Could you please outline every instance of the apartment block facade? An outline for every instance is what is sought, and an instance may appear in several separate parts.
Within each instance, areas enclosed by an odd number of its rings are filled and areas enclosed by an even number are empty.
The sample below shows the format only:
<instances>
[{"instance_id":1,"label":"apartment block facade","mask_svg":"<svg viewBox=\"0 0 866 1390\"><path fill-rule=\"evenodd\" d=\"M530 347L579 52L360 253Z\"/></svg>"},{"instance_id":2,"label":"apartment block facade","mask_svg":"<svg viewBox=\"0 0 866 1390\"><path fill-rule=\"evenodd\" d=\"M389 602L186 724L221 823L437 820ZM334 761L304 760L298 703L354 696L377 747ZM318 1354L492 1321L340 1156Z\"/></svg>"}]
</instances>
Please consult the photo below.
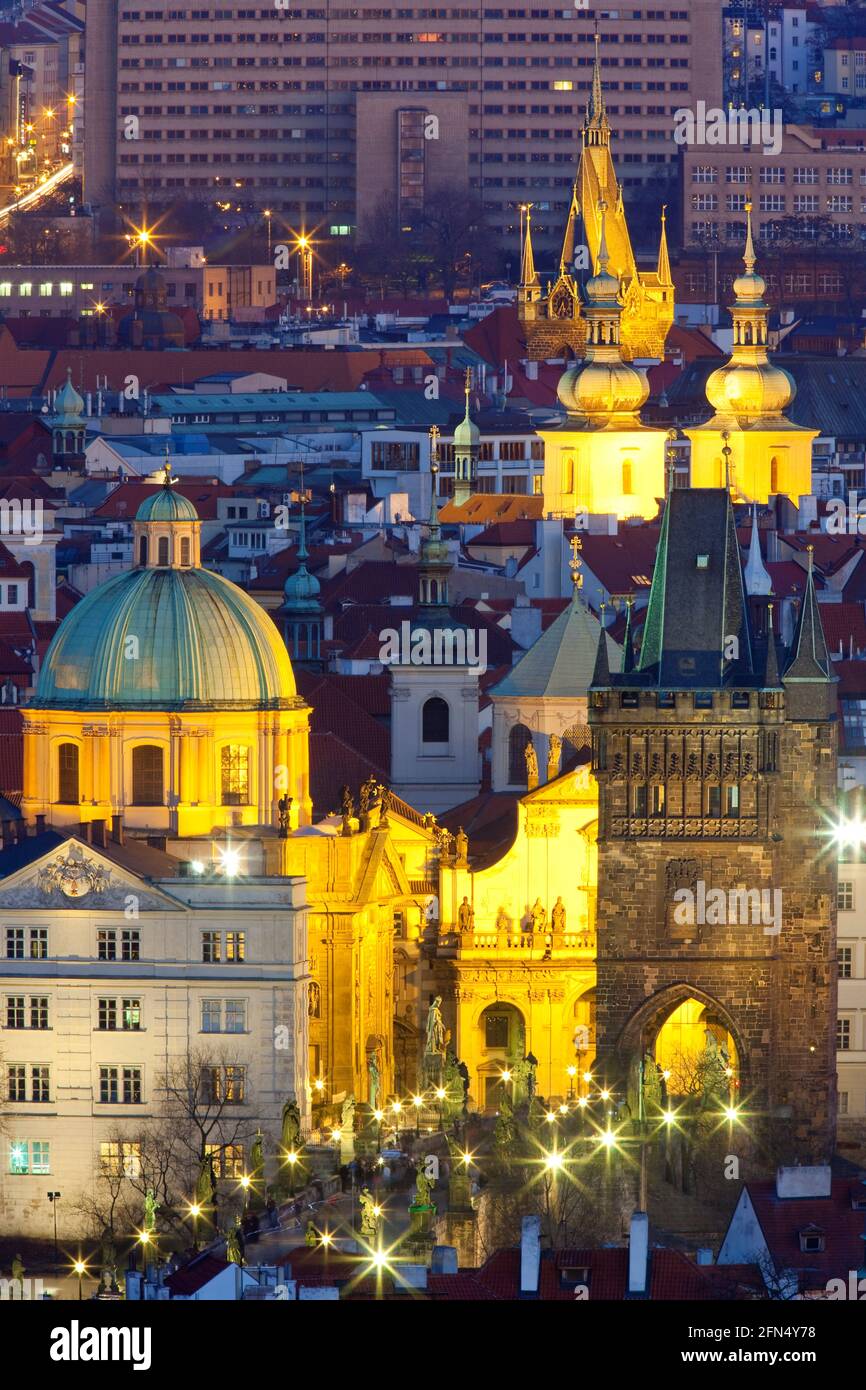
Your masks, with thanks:
<instances>
[{"instance_id":1,"label":"apartment block facade","mask_svg":"<svg viewBox=\"0 0 866 1390\"><path fill-rule=\"evenodd\" d=\"M787 125L780 154L768 158L759 139L749 145L733 144L684 147L682 158L683 247L744 242L747 202L752 202L754 231L763 242L799 239L806 244L834 239L846 244L858 236L866 208L866 130L826 130Z\"/></svg>"},{"instance_id":2,"label":"apartment block facade","mask_svg":"<svg viewBox=\"0 0 866 1390\"><path fill-rule=\"evenodd\" d=\"M101 209L151 206L184 196L270 209L292 227L312 226L333 236L351 236L389 190L422 206L444 182L460 176L484 203L493 234L517 244L520 202L532 200L536 245L553 247L568 211L581 122L590 85L595 20L600 27L605 86L622 181L627 191L676 166L672 113L702 98L717 105L721 98L721 10L713 0L693 0L688 6L608 10L584 8L501 8L486 4L396 8L383 4L359 8L337 0L321 0L316 8L232 4L201 6L122 0L88 29L85 197ZM384 108L389 129L381 140L366 139L366 124L379 119ZM455 111L454 94L466 101L467 118Z\"/></svg>"}]
</instances>

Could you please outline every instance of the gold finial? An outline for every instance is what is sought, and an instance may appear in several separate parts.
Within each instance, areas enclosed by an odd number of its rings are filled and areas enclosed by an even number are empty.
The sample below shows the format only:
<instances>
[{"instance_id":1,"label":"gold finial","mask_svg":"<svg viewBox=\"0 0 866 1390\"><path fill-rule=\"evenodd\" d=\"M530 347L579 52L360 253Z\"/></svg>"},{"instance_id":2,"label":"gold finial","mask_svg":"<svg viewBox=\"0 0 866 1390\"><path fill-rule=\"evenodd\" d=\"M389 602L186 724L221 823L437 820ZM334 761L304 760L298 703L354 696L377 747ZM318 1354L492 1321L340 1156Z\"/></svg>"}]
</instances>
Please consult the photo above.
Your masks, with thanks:
<instances>
[{"instance_id":1,"label":"gold finial","mask_svg":"<svg viewBox=\"0 0 866 1390\"><path fill-rule=\"evenodd\" d=\"M571 553L570 571L575 593L583 587L583 576L581 572L582 560L580 554L582 550L582 540L576 532L569 542Z\"/></svg>"},{"instance_id":2,"label":"gold finial","mask_svg":"<svg viewBox=\"0 0 866 1390\"><path fill-rule=\"evenodd\" d=\"M745 208L747 215L747 230L745 250L743 258L747 271L751 274L756 263L756 259L753 242L751 214L753 205L750 199L745 203Z\"/></svg>"},{"instance_id":3,"label":"gold finial","mask_svg":"<svg viewBox=\"0 0 866 1390\"><path fill-rule=\"evenodd\" d=\"M438 471L439 461L439 443L440 431L438 426L434 425L429 428L430 452L430 461L431 471Z\"/></svg>"},{"instance_id":4,"label":"gold finial","mask_svg":"<svg viewBox=\"0 0 866 1390\"><path fill-rule=\"evenodd\" d=\"M725 487L730 491L730 461L732 450L728 442L730 437L729 431L726 430L722 432L722 438L724 442L722 449L722 453L724 461Z\"/></svg>"},{"instance_id":5,"label":"gold finial","mask_svg":"<svg viewBox=\"0 0 866 1390\"><path fill-rule=\"evenodd\" d=\"M163 470L164 473L163 486L167 488L171 487L176 483L177 479L173 478L169 448L168 443L166 444L164 453L165 459Z\"/></svg>"},{"instance_id":6,"label":"gold finial","mask_svg":"<svg viewBox=\"0 0 866 1390\"><path fill-rule=\"evenodd\" d=\"M808 575L811 577L813 569L814 546L810 544L806 547L808 559Z\"/></svg>"},{"instance_id":7,"label":"gold finial","mask_svg":"<svg viewBox=\"0 0 866 1390\"><path fill-rule=\"evenodd\" d=\"M666 212L667 204L663 204L661 210L661 220L663 227L666 222Z\"/></svg>"}]
</instances>

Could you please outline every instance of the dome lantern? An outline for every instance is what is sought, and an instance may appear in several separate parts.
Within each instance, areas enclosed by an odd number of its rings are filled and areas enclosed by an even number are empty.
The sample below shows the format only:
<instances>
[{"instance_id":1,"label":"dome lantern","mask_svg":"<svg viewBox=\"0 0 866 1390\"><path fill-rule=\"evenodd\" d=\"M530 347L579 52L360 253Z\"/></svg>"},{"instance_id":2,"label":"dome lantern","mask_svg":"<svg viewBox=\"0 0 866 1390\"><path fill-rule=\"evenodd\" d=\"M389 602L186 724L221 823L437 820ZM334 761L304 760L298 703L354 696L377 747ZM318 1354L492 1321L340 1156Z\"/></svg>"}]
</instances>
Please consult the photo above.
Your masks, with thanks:
<instances>
[{"instance_id":1,"label":"dome lantern","mask_svg":"<svg viewBox=\"0 0 866 1390\"><path fill-rule=\"evenodd\" d=\"M194 568L200 566L200 541L201 521L193 504L176 490L178 479L173 476L167 445L162 483L138 508L133 524L134 562L138 567L160 567Z\"/></svg>"}]
</instances>

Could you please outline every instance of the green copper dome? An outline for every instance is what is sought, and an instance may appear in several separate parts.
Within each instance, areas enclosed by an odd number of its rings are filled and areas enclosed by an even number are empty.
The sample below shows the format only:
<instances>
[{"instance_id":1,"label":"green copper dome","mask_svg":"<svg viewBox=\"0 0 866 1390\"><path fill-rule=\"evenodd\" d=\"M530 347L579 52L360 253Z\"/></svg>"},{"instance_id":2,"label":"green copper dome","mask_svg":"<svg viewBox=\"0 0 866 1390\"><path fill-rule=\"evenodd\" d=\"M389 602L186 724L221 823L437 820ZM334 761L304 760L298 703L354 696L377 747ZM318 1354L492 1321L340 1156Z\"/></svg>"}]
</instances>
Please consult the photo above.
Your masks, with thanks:
<instances>
[{"instance_id":1,"label":"green copper dome","mask_svg":"<svg viewBox=\"0 0 866 1390\"><path fill-rule=\"evenodd\" d=\"M139 522L199 521L199 517L194 506L188 499L171 487L162 486L155 489L153 495L145 499L137 511L135 520Z\"/></svg>"},{"instance_id":2,"label":"green copper dome","mask_svg":"<svg viewBox=\"0 0 866 1390\"><path fill-rule=\"evenodd\" d=\"M295 704L296 688L288 653L272 620L246 593L220 575L200 568L137 568L114 577L87 595L62 622L46 654L32 707L70 709L169 710L187 707L263 709ZM179 499L168 493L168 504Z\"/></svg>"}]
</instances>

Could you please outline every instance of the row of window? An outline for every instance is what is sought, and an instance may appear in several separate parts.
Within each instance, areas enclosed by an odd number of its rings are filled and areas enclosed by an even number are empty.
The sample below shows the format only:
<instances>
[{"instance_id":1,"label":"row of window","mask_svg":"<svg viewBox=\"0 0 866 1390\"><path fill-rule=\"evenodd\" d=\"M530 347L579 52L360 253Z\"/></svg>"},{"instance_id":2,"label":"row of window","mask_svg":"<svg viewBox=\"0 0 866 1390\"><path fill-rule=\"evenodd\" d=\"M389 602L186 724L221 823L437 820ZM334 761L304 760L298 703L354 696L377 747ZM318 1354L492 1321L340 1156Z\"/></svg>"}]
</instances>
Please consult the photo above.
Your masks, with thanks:
<instances>
[{"instance_id":1,"label":"row of window","mask_svg":"<svg viewBox=\"0 0 866 1390\"><path fill-rule=\"evenodd\" d=\"M140 745L132 749L132 804L138 806L165 805L165 749L155 745ZM228 744L220 752L220 796L222 805L243 805L249 803L251 751L246 745ZM80 798L80 749L78 744L67 742L58 746L58 801L62 804L78 805ZM157 564L169 564L168 538L161 537ZM181 539L181 564L189 565L189 540ZM147 563L147 538L142 537L139 561L143 565Z\"/></svg>"},{"instance_id":2,"label":"row of window","mask_svg":"<svg viewBox=\"0 0 866 1390\"><path fill-rule=\"evenodd\" d=\"M201 1031L209 1033L244 1033L247 1026L247 1005L244 999L208 999L201 1002ZM43 1030L50 1028L49 995L8 995L6 999L6 1028L16 1030ZM139 1031L142 1026L141 999L136 997L98 997L97 1002L97 1031Z\"/></svg>"},{"instance_id":3,"label":"row of window","mask_svg":"<svg viewBox=\"0 0 866 1390\"><path fill-rule=\"evenodd\" d=\"M139 929L127 929L99 928L97 932L97 959L101 961L115 961L136 962L141 959L141 934ZM6 927L6 959L46 960L49 955L48 928ZM202 932L202 961L206 963L233 962L244 961L246 952L246 933L242 931L208 931Z\"/></svg>"},{"instance_id":4,"label":"row of window","mask_svg":"<svg viewBox=\"0 0 866 1390\"><path fill-rule=\"evenodd\" d=\"M11 1175L46 1175L51 1173L51 1159L50 1142L45 1140L15 1139L9 1146L9 1171ZM100 1143L98 1157L100 1170L107 1176L124 1176L135 1180L141 1173L141 1144L134 1141L111 1141ZM205 1156L211 1158L216 1177L237 1180L243 1177L245 1170L245 1152L243 1144L218 1144L210 1143L205 1145Z\"/></svg>"},{"instance_id":5,"label":"row of window","mask_svg":"<svg viewBox=\"0 0 866 1390\"><path fill-rule=\"evenodd\" d=\"M842 293L844 285L842 274L819 272L815 278L808 272L788 272L783 275L781 282L785 294L804 294L837 295ZM685 288L688 293L707 293L709 286L709 277L705 271L688 271L685 276ZM762 267L762 278L766 281L768 295L779 292L780 282L779 276L766 270ZM731 290L730 283L726 287L722 282L721 289L723 294ZM720 277L724 281L733 277Z\"/></svg>"},{"instance_id":6,"label":"row of window","mask_svg":"<svg viewBox=\"0 0 866 1390\"><path fill-rule=\"evenodd\" d=\"M221 1064L203 1067L200 1075L199 1100L202 1105L242 1105L246 1099L246 1066L237 1064ZM6 1099L15 1104L45 1104L51 1101L51 1067L45 1064L11 1062L6 1064ZM142 1068L138 1066L104 1065L98 1068L97 1100L99 1104L143 1104Z\"/></svg>"},{"instance_id":7,"label":"row of window","mask_svg":"<svg viewBox=\"0 0 866 1390\"><path fill-rule=\"evenodd\" d=\"M782 194L761 194L759 198L759 212L785 212L787 208L786 196ZM826 195L825 204L827 212L851 212L855 209L852 195ZM798 213L816 213L820 211L819 195L796 195L793 199L793 212ZM719 207L719 197L714 193L692 194L692 207L697 211L716 211ZM746 210L747 194L728 194L725 201L727 210L738 212ZM860 198L860 211L866 211L866 196Z\"/></svg>"},{"instance_id":8,"label":"row of window","mask_svg":"<svg viewBox=\"0 0 866 1390\"><path fill-rule=\"evenodd\" d=\"M713 785L704 788L704 815L709 818L737 818L740 814L740 788L735 784ZM666 789L664 784L640 784L631 787L631 815L637 818L657 818L666 816Z\"/></svg>"},{"instance_id":9,"label":"row of window","mask_svg":"<svg viewBox=\"0 0 866 1390\"><path fill-rule=\"evenodd\" d=\"M725 182L737 184L752 184L755 176L751 165L726 166L724 172ZM855 170L850 167L829 167L822 173L829 185L851 185L854 181ZM816 167L795 167L792 172L792 183L802 185L816 185L820 180L822 171ZM721 172L720 167L709 165L698 165L693 169L692 178L693 183L717 183ZM784 184L786 180L786 169L780 166L768 166L760 169L758 181L762 184ZM866 184L866 170L860 170L859 181Z\"/></svg>"}]
</instances>

